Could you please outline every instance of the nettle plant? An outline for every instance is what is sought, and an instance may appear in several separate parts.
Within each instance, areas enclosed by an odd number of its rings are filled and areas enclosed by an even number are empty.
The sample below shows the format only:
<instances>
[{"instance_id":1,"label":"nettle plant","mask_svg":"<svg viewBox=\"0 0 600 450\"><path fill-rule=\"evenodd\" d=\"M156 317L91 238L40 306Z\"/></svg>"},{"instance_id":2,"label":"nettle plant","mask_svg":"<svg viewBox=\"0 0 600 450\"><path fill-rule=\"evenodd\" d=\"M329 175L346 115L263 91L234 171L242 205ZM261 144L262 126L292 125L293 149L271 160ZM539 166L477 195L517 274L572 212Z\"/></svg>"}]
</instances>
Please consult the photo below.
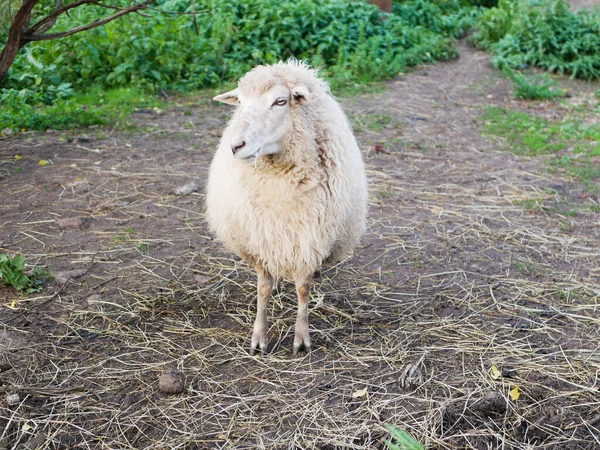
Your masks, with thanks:
<instances>
[{"instance_id":1,"label":"nettle plant","mask_svg":"<svg viewBox=\"0 0 600 450\"><path fill-rule=\"evenodd\" d=\"M490 9L480 17L474 27L478 30L471 39L481 48L491 50L494 55L492 61L497 68L520 68L526 65L534 65L552 71L588 80L600 79L600 10L584 9L572 11L566 0L500 0L498 7Z\"/></svg>"}]
</instances>

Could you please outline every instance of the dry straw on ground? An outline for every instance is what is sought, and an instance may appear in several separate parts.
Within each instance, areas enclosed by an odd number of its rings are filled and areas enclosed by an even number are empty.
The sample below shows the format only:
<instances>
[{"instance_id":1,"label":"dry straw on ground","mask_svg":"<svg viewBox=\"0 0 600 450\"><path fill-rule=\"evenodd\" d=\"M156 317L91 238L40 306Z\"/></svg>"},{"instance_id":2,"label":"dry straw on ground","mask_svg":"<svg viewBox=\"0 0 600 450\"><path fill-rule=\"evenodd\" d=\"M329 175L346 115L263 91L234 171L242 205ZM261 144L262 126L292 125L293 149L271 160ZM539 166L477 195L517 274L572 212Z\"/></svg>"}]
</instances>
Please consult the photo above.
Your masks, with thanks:
<instances>
[{"instance_id":1,"label":"dry straw on ground","mask_svg":"<svg viewBox=\"0 0 600 450\"><path fill-rule=\"evenodd\" d=\"M582 188L564 176L548 174L539 161L513 156L478 134L480 105L505 102L516 108L528 105L511 103L506 83L493 75L485 55L463 48L461 60L418 71L389 84L389 91L345 101L345 108L354 117L392 116L378 132L363 126L357 134L365 153L371 181L370 229L355 259L324 269L312 290L311 327L314 352L302 358L291 357L295 304L292 285L283 283L269 305L271 350L265 357L250 357L247 349L254 315L255 280L251 270L229 256L205 233L202 190L175 195L174 189L193 181L202 187L210 157L225 118L217 106L195 108L191 117L177 108L162 116L140 117L136 133L111 132L108 137L50 134L0 141L3 165L16 153L23 155L21 174L0 179L3 190L0 247L23 254L33 263L67 275L42 294L19 298L7 289L0 290L0 345L4 347L0 376L0 440L5 448L17 448L29 442L44 448L119 449L213 448L262 449L381 449L386 423L405 429L430 448L523 449L600 449L599 350L600 246L598 196L581 197ZM184 393L172 395L159 392L159 378L170 367L184 374ZM70 217L86 218L85 226L63 229L55 221ZM531 211L522 205L526 199L538 199L541 207ZM575 218L559 212L564 203L579 211ZM19 403L7 404L5 397L18 393ZM49 166L37 167L38 158L50 160Z\"/></svg>"}]
</instances>

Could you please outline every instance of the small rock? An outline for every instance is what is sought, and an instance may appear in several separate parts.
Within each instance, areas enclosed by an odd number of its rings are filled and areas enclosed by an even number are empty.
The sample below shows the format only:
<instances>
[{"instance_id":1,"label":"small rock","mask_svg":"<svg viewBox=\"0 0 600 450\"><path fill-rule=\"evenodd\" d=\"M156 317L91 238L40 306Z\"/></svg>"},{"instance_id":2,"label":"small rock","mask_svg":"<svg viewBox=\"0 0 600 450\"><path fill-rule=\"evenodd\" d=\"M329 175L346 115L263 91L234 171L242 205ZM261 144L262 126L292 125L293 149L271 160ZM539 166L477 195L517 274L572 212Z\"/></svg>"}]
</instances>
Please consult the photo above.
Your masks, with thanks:
<instances>
[{"instance_id":1,"label":"small rock","mask_svg":"<svg viewBox=\"0 0 600 450\"><path fill-rule=\"evenodd\" d=\"M13 368L12 367L12 366L6 357L5 355L4 357L0 357L0 373L7 371Z\"/></svg>"},{"instance_id":2,"label":"small rock","mask_svg":"<svg viewBox=\"0 0 600 450\"><path fill-rule=\"evenodd\" d=\"M86 274L88 270L82 269L72 269L74 270L61 271L54 274L56 280L60 283L64 283L68 281L69 279L73 278L77 278L82 276Z\"/></svg>"},{"instance_id":3,"label":"small rock","mask_svg":"<svg viewBox=\"0 0 600 450\"><path fill-rule=\"evenodd\" d=\"M180 195L187 195L198 190L199 188L198 184L193 181L188 183L181 186L176 187L173 191L175 194Z\"/></svg>"},{"instance_id":4,"label":"small rock","mask_svg":"<svg viewBox=\"0 0 600 450\"><path fill-rule=\"evenodd\" d=\"M159 389L162 393L170 395L175 394L179 394L183 392L184 388L184 376L180 371L173 367L166 369L161 376L159 380Z\"/></svg>"},{"instance_id":5,"label":"small rock","mask_svg":"<svg viewBox=\"0 0 600 450\"><path fill-rule=\"evenodd\" d=\"M56 222L59 227L63 229L69 229L80 228L82 227L84 223L82 219L78 217L73 217L69 218L65 218L59 219Z\"/></svg>"},{"instance_id":6,"label":"small rock","mask_svg":"<svg viewBox=\"0 0 600 450\"><path fill-rule=\"evenodd\" d=\"M12 394L8 394L6 397L6 402L9 406L13 406L19 404L21 400L20 399L19 395L16 393Z\"/></svg>"}]
</instances>

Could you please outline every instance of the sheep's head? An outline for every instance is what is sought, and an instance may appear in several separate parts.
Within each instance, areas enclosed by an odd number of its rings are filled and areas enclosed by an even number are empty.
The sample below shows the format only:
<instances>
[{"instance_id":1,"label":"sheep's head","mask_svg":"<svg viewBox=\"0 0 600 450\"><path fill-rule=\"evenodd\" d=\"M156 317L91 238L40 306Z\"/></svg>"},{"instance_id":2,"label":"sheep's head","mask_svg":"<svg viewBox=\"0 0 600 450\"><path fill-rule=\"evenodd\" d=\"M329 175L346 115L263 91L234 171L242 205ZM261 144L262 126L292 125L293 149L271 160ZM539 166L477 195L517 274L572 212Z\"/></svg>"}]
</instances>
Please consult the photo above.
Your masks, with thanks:
<instances>
[{"instance_id":1,"label":"sheep's head","mask_svg":"<svg viewBox=\"0 0 600 450\"><path fill-rule=\"evenodd\" d=\"M293 86L282 82L266 84L263 89L257 89L254 85L248 86L244 84L242 79L240 86L232 91L216 96L214 100L233 105L237 105L238 109L235 114L230 125L230 147L235 158L242 159L249 159L259 156L280 153L282 140L291 129L294 110L309 99L310 93L306 86L300 84Z\"/></svg>"}]
</instances>

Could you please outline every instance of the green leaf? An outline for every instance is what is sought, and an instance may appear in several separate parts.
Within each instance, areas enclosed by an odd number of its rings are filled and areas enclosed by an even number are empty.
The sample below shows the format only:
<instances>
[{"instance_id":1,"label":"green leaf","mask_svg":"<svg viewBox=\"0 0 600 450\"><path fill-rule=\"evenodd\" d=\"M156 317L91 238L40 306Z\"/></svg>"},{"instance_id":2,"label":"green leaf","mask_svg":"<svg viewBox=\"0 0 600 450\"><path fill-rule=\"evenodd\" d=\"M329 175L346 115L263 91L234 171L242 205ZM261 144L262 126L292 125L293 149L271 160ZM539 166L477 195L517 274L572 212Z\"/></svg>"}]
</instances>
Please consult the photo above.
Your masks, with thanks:
<instances>
[{"instance_id":1,"label":"green leaf","mask_svg":"<svg viewBox=\"0 0 600 450\"><path fill-rule=\"evenodd\" d=\"M390 425L386 425L386 428L390 434L393 440L384 440L389 450L424 450L424 447L406 431L396 428Z\"/></svg>"}]
</instances>

